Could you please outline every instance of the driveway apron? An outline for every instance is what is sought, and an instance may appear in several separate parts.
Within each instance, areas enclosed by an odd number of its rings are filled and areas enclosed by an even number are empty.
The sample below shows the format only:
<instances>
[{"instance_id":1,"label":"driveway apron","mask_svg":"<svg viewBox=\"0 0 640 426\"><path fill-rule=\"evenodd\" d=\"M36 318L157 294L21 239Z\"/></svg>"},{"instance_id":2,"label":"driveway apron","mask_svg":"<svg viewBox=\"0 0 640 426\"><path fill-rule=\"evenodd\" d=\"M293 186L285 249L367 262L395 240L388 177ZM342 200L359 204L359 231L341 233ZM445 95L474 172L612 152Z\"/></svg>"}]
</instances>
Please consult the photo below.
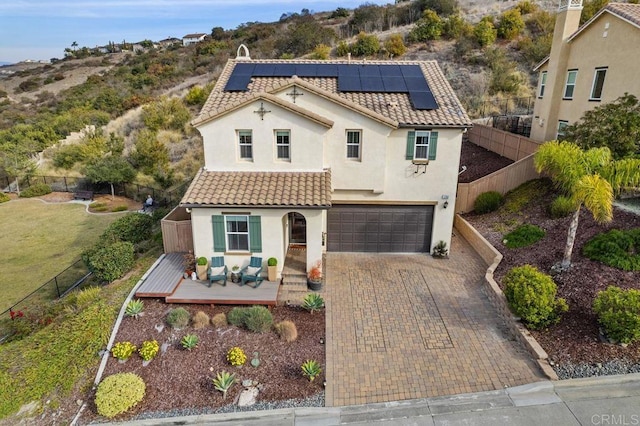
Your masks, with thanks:
<instances>
[{"instance_id":1,"label":"driveway apron","mask_svg":"<svg viewBox=\"0 0 640 426\"><path fill-rule=\"evenodd\" d=\"M337 406L384 402L492 390L529 383L545 379L536 364L517 342L509 338L498 315L480 288L487 267L462 236L453 236L450 259L438 259L422 254L327 253L325 282L327 335L326 362L326 406Z\"/></svg>"}]
</instances>

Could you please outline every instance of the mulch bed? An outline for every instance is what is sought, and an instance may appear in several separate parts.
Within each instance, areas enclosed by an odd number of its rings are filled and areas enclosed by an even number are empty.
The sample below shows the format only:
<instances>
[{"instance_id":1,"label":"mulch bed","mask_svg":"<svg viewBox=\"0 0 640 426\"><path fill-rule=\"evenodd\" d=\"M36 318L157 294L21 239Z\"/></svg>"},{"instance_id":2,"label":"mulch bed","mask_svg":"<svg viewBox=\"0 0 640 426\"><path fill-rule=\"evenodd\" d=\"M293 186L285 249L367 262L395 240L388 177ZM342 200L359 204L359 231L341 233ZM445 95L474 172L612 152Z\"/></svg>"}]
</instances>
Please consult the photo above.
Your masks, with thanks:
<instances>
[{"instance_id":1,"label":"mulch bed","mask_svg":"<svg viewBox=\"0 0 640 426\"><path fill-rule=\"evenodd\" d=\"M582 210L572 257L572 267L569 271L553 276L558 286L558 296L565 298L569 305L569 311L563 315L560 323L552 326L547 330L531 332L555 363L585 363L594 364L614 360L623 360L634 363L640 362L640 343L631 344L627 348L601 341L597 319L591 305L597 293L611 285L640 289L640 272L626 272L589 259L582 255L582 246L595 235L614 229L627 229L640 227L640 216L615 208L613 222L603 225L597 224L587 210ZM495 272L496 281L501 285L502 277L513 267L529 264L536 266L543 272L550 273L553 265L562 259L571 217L551 220L546 209L556 195L550 189L545 196L530 202L522 211L507 215L496 212L484 215L468 214L464 216L504 257ZM516 249L509 249L502 242L504 235L521 223L535 224L546 231L546 236L540 241L530 246Z\"/></svg>"},{"instance_id":2,"label":"mulch bed","mask_svg":"<svg viewBox=\"0 0 640 426\"><path fill-rule=\"evenodd\" d=\"M500 169L513 163L513 161L507 158L485 149L468 141L467 138L463 138L460 162L460 168L465 165L467 169L459 175L458 182L463 183L468 183L490 174Z\"/></svg>"},{"instance_id":3,"label":"mulch bed","mask_svg":"<svg viewBox=\"0 0 640 426\"><path fill-rule=\"evenodd\" d=\"M170 345L164 354L160 353L148 366L144 367L141 359L136 353L124 364L111 357L108 362L103 378L119 372L133 372L141 376L145 382L147 391L144 400L133 409L114 420L123 421L154 412L210 412L235 402L243 389L242 382L248 378L263 385L258 397L258 402L306 398L324 391L325 347L319 340L325 336L325 316L323 311L312 314L297 306L279 306L271 308L275 323L287 319L296 323L299 338L290 344L282 340L273 332L258 334L231 325L216 329L211 325L198 330L190 326L181 330L170 329L164 318L170 309L180 306L185 307L192 315L201 310L211 316L221 312L228 313L232 306L190 305L170 305L155 299L144 299L145 307L143 316L137 319L125 317L120 327L115 342L130 341L139 347L143 341L154 339L161 345L168 341ZM212 378L222 370L235 373L237 381L228 393L226 399L213 387ZM319 361L324 372L312 382L302 375L301 364L309 359ZM233 346L240 346L247 355L247 363L240 367L231 366L226 360L226 352ZM180 341L185 334L197 334L200 339L198 347L190 351L182 349ZM82 423L105 420L98 415L91 395L89 407L82 415ZM256 369L250 364L255 352L259 353L260 365ZM159 325L165 325L160 333L155 327Z\"/></svg>"}]
</instances>

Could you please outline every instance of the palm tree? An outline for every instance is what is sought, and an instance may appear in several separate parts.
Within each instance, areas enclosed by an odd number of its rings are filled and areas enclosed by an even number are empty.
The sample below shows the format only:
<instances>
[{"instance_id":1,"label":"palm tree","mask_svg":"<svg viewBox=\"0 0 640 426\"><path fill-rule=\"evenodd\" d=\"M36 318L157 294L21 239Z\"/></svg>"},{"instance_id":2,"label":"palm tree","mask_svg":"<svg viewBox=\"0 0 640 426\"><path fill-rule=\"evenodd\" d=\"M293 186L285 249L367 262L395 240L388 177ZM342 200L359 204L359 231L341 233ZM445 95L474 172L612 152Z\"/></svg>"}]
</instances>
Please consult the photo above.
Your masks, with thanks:
<instances>
[{"instance_id":1,"label":"palm tree","mask_svg":"<svg viewBox=\"0 0 640 426\"><path fill-rule=\"evenodd\" d=\"M74 51L75 51L78 45L79 44L75 41L73 41L71 45L72 46Z\"/></svg>"},{"instance_id":2,"label":"palm tree","mask_svg":"<svg viewBox=\"0 0 640 426\"><path fill-rule=\"evenodd\" d=\"M539 173L543 172L549 175L557 189L565 193L574 203L575 209L569 228L563 259L559 266L559 270L567 270L571 265L571 257L577 231L580 212L582 205L591 212L596 222L603 223L610 222L613 218L613 206L614 196L618 195L622 190L639 187L640 183L640 159L623 159L614 161L609 149L605 147L591 149L584 151L574 143L563 141L550 141L542 145L535 155L534 162L536 169Z\"/></svg>"}]
</instances>

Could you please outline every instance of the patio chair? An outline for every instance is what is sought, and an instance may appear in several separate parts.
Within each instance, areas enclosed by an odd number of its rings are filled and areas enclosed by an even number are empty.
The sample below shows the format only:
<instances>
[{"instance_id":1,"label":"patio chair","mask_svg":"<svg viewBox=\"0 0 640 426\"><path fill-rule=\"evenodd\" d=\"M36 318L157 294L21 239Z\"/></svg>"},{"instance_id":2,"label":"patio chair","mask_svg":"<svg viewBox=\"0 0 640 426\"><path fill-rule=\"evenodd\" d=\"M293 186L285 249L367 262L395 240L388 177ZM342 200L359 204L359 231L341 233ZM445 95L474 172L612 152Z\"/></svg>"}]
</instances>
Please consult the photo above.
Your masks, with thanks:
<instances>
[{"instance_id":1,"label":"patio chair","mask_svg":"<svg viewBox=\"0 0 640 426\"><path fill-rule=\"evenodd\" d=\"M209 269L209 282L208 287L212 287L213 282L218 282L223 281L223 286L226 286L228 269L224 262L224 256L211 257L211 265Z\"/></svg>"},{"instance_id":2,"label":"patio chair","mask_svg":"<svg viewBox=\"0 0 640 426\"><path fill-rule=\"evenodd\" d=\"M244 285L249 282L255 282L254 288L258 288L264 279L261 275L262 269L262 257L253 257L252 255L249 265L241 270L241 281L240 286Z\"/></svg>"}]
</instances>

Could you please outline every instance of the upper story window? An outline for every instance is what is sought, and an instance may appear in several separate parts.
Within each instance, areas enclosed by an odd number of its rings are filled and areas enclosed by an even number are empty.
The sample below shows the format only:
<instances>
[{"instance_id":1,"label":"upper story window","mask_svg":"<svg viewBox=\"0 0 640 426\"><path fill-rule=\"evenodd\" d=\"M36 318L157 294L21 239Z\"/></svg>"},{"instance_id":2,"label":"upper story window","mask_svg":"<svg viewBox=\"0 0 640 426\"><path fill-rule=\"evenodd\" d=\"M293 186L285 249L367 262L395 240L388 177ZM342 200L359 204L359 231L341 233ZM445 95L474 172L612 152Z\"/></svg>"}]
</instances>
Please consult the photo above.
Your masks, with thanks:
<instances>
[{"instance_id":1,"label":"upper story window","mask_svg":"<svg viewBox=\"0 0 640 426\"><path fill-rule=\"evenodd\" d=\"M559 120L558 123L556 139L560 140L564 139L565 136L565 132L568 125L568 121L564 120Z\"/></svg>"},{"instance_id":2,"label":"upper story window","mask_svg":"<svg viewBox=\"0 0 640 426\"><path fill-rule=\"evenodd\" d=\"M274 133L276 133L276 158L280 160L285 160L290 161L290 130L279 130Z\"/></svg>"},{"instance_id":3,"label":"upper story window","mask_svg":"<svg viewBox=\"0 0 640 426\"><path fill-rule=\"evenodd\" d=\"M421 162L425 160L435 160L437 151L438 133L437 131L429 130L424 130L420 131L416 130L417 131L409 131L407 135L407 140L405 158L408 160L420 160Z\"/></svg>"},{"instance_id":4,"label":"upper story window","mask_svg":"<svg viewBox=\"0 0 640 426\"><path fill-rule=\"evenodd\" d=\"M570 70L567 74L567 78L564 92L563 99L573 99L575 89L578 70Z\"/></svg>"},{"instance_id":5,"label":"upper story window","mask_svg":"<svg viewBox=\"0 0 640 426\"><path fill-rule=\"evenodd\" d=\"M539 98L543 98L546 86L547 78L547 71L543 71L540 76L539 94L538 96Z\"/></svg>"},{"instance_id":6,"label":"upper story window","mask_svg":"<svg viewBox=\"0 0 640 426\"><path fill-rule=\"evenodd\" d=\"M426 131L415 131L415 140L414 159L427 160L428 158L430 133L432 132Z\"/></svg>"},{"instance_id":7,"label":"upper story window","mask_svg":"<svg viewBox=\"0 0 640 426\"><path fill-rule=\"evenodd\" d=\"M354 160L361 160L361 140L362 130L347 130L347 158Z\"/></svg>"},{"instance_id":8,"label":"upper story window","mask_svg":"<svg viewBox=\"0 0 640 426\"><path fill-rule=\"evenodd\" d=\"M249 233L248 216L225 216L225 229L227 244L228 251L249 251Z\"/></svg>"},{"instance_id":9,"label":"upper story window","mask_svg":"<svg viewBox=\"0 0 640 426\"><path fill-rule=\"evenodd\" d=\"M238 132L239 146L239 150L240 158L246 160L253 160L252 151L252 130L240 130Z\"/></svg>"},{"instance_id":10,"label":"upper story window","mask_svg":"<svg viewBox=\"0 0 640 426\"><path fill-rule=\"evenodd\" d=\"M601 100L603 87L606 75L607 68L596 68L590 96L590 100Z\"/></svg>"}]
</instances>

